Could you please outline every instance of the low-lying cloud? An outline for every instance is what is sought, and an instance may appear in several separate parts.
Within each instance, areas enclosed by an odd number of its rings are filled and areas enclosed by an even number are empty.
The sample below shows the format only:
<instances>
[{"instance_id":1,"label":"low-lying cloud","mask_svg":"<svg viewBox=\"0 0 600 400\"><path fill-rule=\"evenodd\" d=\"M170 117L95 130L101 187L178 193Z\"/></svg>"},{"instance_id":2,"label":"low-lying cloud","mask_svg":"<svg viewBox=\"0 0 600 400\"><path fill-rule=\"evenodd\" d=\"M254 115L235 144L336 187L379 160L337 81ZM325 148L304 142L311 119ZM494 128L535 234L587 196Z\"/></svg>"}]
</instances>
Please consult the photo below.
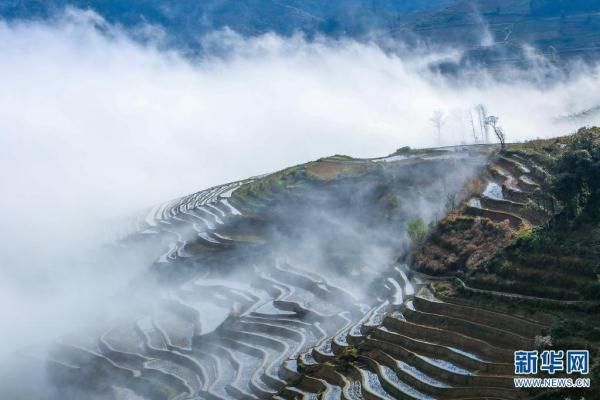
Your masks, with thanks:
<instances>
[{"instance_id":1,"label":"low-lying cloud","mask_svg":"<svg viewBox=\"0 0 600 400\"><path fill-rule=\"evenodd\" d=\"M509 142L568 133L580 125L600 123L600 113L586 112L600 105L600 68L583 65L549 83L540 78L546 70L495 72L473 69L452 77L440 75L428 67L433 61L455 59L460 50L449 50L443 54L421 51L385 51L373 44L321 39L308 42L301 37L283 38L270 34L255 38L244 38L226 30L206 37L206 47L215 51L192 60L170 50L132 40L127 33L91 13L71 11L60 19L48 22L0 22L0 206L1 212L0 251L3 267L0 273L0 307L4 352L41 338L35 332L51 335L65 328L60 322L78 319L96 300L99 292L109 295L141 269L147 258L121 259L88 265L80 260L95 250L106 222L173 197L227 181L244 178L335 153L364 157L387 155L402 146L418 147L469 143L474 140L470 118L478 104L484 104L489 113L499 116ZM436 110L443 116L439 133L430 120ZM109 270L112 278L99 281Z\"/></svg>"}]
</instances>

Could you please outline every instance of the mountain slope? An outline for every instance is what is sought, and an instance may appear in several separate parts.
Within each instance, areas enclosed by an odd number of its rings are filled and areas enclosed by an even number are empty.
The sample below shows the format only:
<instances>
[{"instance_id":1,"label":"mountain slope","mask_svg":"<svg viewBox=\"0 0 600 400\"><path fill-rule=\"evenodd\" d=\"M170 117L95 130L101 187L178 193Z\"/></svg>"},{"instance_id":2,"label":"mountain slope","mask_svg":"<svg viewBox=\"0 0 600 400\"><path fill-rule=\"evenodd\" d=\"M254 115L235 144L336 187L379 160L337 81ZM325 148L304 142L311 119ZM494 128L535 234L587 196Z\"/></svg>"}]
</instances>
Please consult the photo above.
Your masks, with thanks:
<instances>
[{"instance_id":1,"label":"mountain slope","mask_svg":"<svg viewBox=\"0 0 600 400\"><path fill-rule=\"evenodd\" d=\"M589 60L596 59L600 50L600 1L596 0L559 1L549 0L512 0L508 1L494 0L478 0L474 1L460 1L430 12L424 12L399 23L393 30L396 37L403 37L408 33L415 33L419 39L433 43L446 45L450 44L469 49L466 59L490 64L519 62L524 54L524 46L533 48L555 61L565 61L577 57L582 57Z\"/></svg>"},{"instance_id":2,"label":"mountain slope","mask_svg":"<svg viewBox=\"0 0 600 400\"><path fill-rule=\"evenodd\" d=\"M545 261L548 270L532 265L540 255L521 243L528 236L565 214L559 210L590 210L579 216L594 216L596 193L572 209L561 204L572 204L559 192L546 188L547 182L558 182L573 195L597 175L590 173L583 179L563 174L565 165L547 160L568 159L565 143L577 155L586 132L573 138L511 146L501 154L495 146L470 146L425 150L404 149L386 158L361 160L339 155L292 167L269 175L214 187L159 205L139 216L118 245L146 249L164 249L149 270L116 299L121 306L104 312L95 325L50 342L47 353L38 346L19 352L20 359L45 358L50 381L45 388L59 399L134 399L325 398L523 398L535 393L514 390L512 356L516 349L532 349L550 343L561 348L588 346L595 360L598 304L593 291L581 298L555 297L556 290L547 290L545 296L522 291L523 283L558 282L554 287L569 295L569 281L593 286L595 278L584 271L597 261L597 252L582 253L570 263L580 271L568 280L558 264ZM528 264L519 264L511 285L480 286L480 277L494 274L501 279L505 261L523 260L526 256ZM21 383L2 391L16 398L34 398ZM584 229L572 224L572 235L584 234ZM29 368L15 382L27 382ZM557 272L565 276L557 281L552 279ZM534 279L525 274L537 268ZM550 199L560 199L552 209Z\"/></svg>"},{"instance_id":3,"label":"mountain slope","mask_svg":"<svg viewBox=\"0 0 600 400\"><path fill-rule=\"evenodd\" d=\"M444 212L447 192L460 193L464 183L484 165L489 148L468 151L419 151L409 155L375 160L358 160L339 155L290 168L270 175L208 189L155 207L132 223L136 228L121 241L121 245L164 249L148 273L130 285L117 301L124 306L98 317L96 326L65 336L50 345L47 367L56 399L97 399L128 398L167 399L194 398L269 398L277 395L301 374L300 365L309 359L313 348L322 346L333 337L348 333L351 327L377 325L383 316L413 294L416 286L406 266L393 263L396 255L405 253L409 245L404 226L416 217L429 221ZM41 356L34 347L22 353Z\"/></svg>"},{"instance_id":4,"label":"mountain slope","mask_svg":"<svg viewBox=\"0 0 600 400\"><path fill-rule=\"evenodd\" d=\"M422 246L416 248L414 254L414 267L420 271L446 277L433 284L435 290L457 302L476 302L482 306L530 315L543 314L550 325L548 348L560 350L585 349L591 351L591 382L599 380L600 328L600 199L598 179L600 175L600 128L582 129L575 135L508 146L499 166L489 168L491 174L496 177L496 185L502 185L501 191L489 190L489 186L477 190L478 206L486 209L486 216L471 206L455 211L437 225ZM598 397L598 387L592 384L592 390L556 390L543 394L540 398L549 399L574 397L593 398ZM517 180L506 179L509 175L522 176ZM539 218L543 209L549 211L545 218ZM507 218L505 225L491 222ZM516 218L517 226L511 226L509 222ZM530 185L535 181L540 186Z\"/></svg>"},{"instance_id":5,"label":"mountain slope","mask_svg":"<svg viewBox=\"0 0 600 400\"><path fill-rule=\"evenodd\" d=\"M600 48L600 0L559 1L549 0L433 0L414 2L403 2L384 0L323 1L273 0L255 0L242 2L227 0L165 2L160 0L140 0L124 2L104 0L0 0L0 17L10 20L50 17L67 6L94 10L109 21L135 30L147 24L163 28L169 43L197 52L200 37L208 32L226 27L245 35L255 35L267 32L289 35L299 31L311 36L317 34L358 38L373 31L388 34L400 40L417 43L425 42L441 46L456 46L469 49L464 62L476 62L493 65L523 63L530 46L553 61L563 62L575 58L596 59Z\"/></svg>"},{"instance_id":6,"label":"mountain slope","mask_svg":"<svg viewBox=\"0 0 600 400\"><path fill-rule=\"evenodd\" d=\"M343 1L253 0L245 2L226 0L190 1L167 2L160 0L139 0L124 2L105 0L58 0L48 1L26 0L0 0L0 16L10 19L20 18L45 17L68 6L94 10L111 22L117 23L130 27L148 23L161 26L180 43L194 44L198 36L212 30L228 27L242 34L253 35L271 31L286 35L299 31L307 33L342 34L356 36L384 24L393 17L419 11L430 9L449 2L449 0L431 0L415 2L401 2L386 0L361 0Z\"/></svg>"}]
</instances>

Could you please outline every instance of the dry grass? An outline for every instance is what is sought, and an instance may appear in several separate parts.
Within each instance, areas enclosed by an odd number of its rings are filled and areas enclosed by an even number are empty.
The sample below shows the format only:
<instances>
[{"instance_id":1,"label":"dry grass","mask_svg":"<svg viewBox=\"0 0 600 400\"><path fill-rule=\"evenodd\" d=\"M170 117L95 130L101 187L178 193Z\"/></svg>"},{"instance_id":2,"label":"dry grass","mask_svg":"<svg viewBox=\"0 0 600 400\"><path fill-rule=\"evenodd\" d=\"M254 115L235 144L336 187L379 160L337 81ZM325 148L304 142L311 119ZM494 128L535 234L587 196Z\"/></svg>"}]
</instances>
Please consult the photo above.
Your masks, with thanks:
<instances>
[{"instance_id":1,"label":"dry grass","mask_svg":"<svg viewBox=\"0 0 600 400\"><path fill-rule=\"evenodd\" d=\"M344 170L345 164L327 161L317 161L307 166L306 170L311 174L316 176L324 180L332 180L338 177Z\"/></svg>"},{"instance_id":2,"label":"dry grass","mask_svg":"<svg viewBox=\"0 0 600 400\"><path fill-rule=\"evenodd\" d=\"M460 215L450 215L439 223L435 229L429 236L423 246L416 251L413 255L416 264L422 272L438 275L442 275L452 272L473 270L485 261L510 244L514 233L506 223L495 223L486 218L469 217Z\"/></svg>"}]
</instances>

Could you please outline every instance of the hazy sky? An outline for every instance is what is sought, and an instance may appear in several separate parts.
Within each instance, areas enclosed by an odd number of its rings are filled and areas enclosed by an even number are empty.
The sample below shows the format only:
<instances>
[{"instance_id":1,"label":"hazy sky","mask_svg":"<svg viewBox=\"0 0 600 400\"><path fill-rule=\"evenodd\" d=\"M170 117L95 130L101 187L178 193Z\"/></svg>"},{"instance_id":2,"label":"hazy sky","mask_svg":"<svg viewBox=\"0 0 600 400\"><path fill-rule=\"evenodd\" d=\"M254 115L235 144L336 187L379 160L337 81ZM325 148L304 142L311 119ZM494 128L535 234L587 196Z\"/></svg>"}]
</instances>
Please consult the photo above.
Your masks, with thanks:
<instances>
[{"instance_id":1,"label":"hazy sky","mask_svg":"<svg viewBox=\"0 0 600 400\"><path fill-rule=\"evenodd\" d=\"M95 286L106 271L98 271L97 265L89 267L94 273L71 274L75 260L93 250L102 221L216 184L260 174L332 154L346 154L359 157L383 156L402 146L420 147L467 142L472 139L468 111L481 102L498 117L510 141L569 133L582 123L600 123L599 119L558 124L557 117L600 105L600 76L598 67L548 85L530 83L537 71L511 79L480 71L469 71L468 79L449 79L427 71L429 61L457 55L455 50L441 55L427 52L390 54L373 45L344 41L319 41L308 43L299 37L285 39L270 34L249 40L228 32L216 33L212 39L228 46L227 54L190 61L174 52L131 41L126 34L90 13L73 12L58 21L8 24L0 21L0 217L0 255L4 265L0 271L0 321L25 315L11 327L15 335L45 322L27 320L26 312L42 309L49 320L62 305L97 295L76 277L83 276ZM436 109L445 113L441 144L429 119ZM44 291L31 301L30 284L43 282ZM45 304L53 297L58 306ZM103 289L110 292L112 279Z\"/></svg>"}]
</instances>

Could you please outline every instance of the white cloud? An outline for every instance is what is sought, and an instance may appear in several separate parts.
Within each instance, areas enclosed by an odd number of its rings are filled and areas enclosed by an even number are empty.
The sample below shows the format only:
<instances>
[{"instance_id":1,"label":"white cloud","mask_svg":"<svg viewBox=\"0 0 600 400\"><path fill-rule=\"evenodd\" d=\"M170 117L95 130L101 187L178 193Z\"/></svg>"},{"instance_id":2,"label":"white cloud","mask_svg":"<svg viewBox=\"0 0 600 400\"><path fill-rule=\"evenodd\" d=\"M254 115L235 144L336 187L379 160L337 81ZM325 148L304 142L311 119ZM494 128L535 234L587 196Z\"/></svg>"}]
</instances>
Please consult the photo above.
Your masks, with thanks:
<instances>
[{"instance_id":1,"label":"white cloud","mask_svg":"<svg viewBox=\"0 0 600 400\"><path fill-rule=\"evenodd\" d=\"M214 35L210 41L227 45L226 55L191 61L173 52L134 42L123 32L107 24L94 14L71 11L64 19L48 23L0 23L0 205L2 221L0 256L5 266L0 274L4 291L0 309L0 321L17 320L2 333L17 336L59 318L76 318L82 307L71 307L72 302L88 305L95 300L98 277L106 274L94 265L74 275L70 269L96 242L97 225L104 219L141 209L154 203L220 183L270 171L339 152L360 157L386 155L401 146L437 146L437 135L429 120L434 109L448 114L443 130L443 144L456 144L471 137L470 126L464 116L471 107L483 103L498 116L511 141L568 133L580 122L557 123L555 118L564 113L580 111L600 104L600 78L597 67L549 85L532 84L525 79L498 79L492 72L470 71L468 79L447 78L427 71L427 61L454 54L390 54L375 46L348 41L307 43L300 37L285 39L272 35L247 40L225 31ZM119 278L104 282L103 293L110 293ZM34 321L27 317L34 308L46 316ZM42 285L48 290L32 297L30 288ZM126 271L116 277L125 279L135 273Z\"/></svg>"}]
</instances>

